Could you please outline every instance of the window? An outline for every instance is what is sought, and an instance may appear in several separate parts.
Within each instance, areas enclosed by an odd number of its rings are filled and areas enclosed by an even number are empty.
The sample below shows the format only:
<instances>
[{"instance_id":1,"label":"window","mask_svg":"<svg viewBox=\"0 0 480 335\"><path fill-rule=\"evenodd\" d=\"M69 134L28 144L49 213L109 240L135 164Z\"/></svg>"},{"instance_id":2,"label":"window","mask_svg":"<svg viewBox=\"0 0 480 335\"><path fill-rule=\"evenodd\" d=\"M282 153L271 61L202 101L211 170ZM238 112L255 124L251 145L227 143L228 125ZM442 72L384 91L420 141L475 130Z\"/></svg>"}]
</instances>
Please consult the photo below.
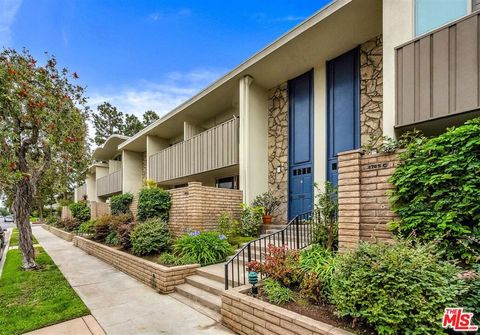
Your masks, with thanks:
<instances>
[{"instance_id":1,"label":"window","mask_svg":"<svg viewBox=\"0 0 480 335\"><path fill-rule=\"evenodd\" d=\"M222 178L217 179L216 186L218 188L234 189L238 189L238 176L234 176L230 177Z\"/></svg>"},{"instance_id":2,"label":"window","mask_svg":"<svg viewBox=\"0 0 480 335\"><path fill-rule=\"evenodd\" d=\"M415 35L417 36L437 28L447 23L455 20L463 16L467 15L469 7L469 2L476 0L415 0Z\"/></svg>"}]
</instances>

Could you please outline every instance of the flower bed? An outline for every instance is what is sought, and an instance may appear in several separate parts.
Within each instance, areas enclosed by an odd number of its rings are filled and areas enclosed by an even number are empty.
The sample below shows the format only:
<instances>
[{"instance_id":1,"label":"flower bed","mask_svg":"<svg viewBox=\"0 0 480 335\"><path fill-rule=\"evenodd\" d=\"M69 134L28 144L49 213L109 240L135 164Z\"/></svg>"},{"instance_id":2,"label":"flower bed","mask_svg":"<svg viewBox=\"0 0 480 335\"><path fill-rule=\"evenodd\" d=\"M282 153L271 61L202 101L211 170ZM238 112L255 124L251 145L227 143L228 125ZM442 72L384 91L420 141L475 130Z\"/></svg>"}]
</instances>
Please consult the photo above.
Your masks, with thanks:
<instances>
[{"instance_id":1,"label":"flower bed","mask_svg":"<svg viewBox=\"0 0 480 335\"><path fill-rule=\"evenodd\" d=\"M44 224L42 224L42 228L48 231L49 231L56 236L61 238L69 242L70 242L73 240L74 234L70 233L60 229Z\"/></svg>"},{"instance_id":2,"label":"flower bed","mask_svg":"<svg viewBox=\"0 0 480 335\"><path fill-rule=\"evenodd\" d=\"M186 277L194 274L199 265L195 264L169 267L154 263L127 253L81 237L75 236L73 240L74 245L85 251L89 254L101 259L117 268L123 272L137 279L161 293L170 293L174 291L174 287L184 283Z\"/></svg>"},{"instance_id":3,"label":"flower bed","mask_svg":"<svg viewBox=\"0 0 480 335\"><path fill-rule=\"evenodd\" d=\"M221 309L222 321L227 327L240 334L250 334L254 333L265 334L284 334L307 335L321 334L322 335L353 335L353 333L331 325L299 314L255 298L245 294L251 289L247 286L241 286L224 292L222 296L222 304Z\"/></svg>"}]
</instances>

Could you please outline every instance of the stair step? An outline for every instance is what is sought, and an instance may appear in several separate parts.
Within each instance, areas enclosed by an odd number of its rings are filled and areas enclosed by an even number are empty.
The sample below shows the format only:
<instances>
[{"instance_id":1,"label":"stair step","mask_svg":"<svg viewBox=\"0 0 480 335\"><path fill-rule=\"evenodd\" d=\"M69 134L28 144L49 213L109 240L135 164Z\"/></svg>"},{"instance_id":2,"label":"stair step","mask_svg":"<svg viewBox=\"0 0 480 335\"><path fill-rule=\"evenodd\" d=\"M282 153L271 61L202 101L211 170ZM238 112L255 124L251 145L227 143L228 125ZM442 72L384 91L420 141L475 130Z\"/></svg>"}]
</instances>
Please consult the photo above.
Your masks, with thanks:
<instances>
[{"instance_id":1,"label":"stair step","mask_svg":"<svg viewBox=\"0 0 480 335\"><path fill-rule=\"evenodd\" d=\"M222 295L221 294L224 290L224 284L216 280L213 280L208 278L201 275L193 275L186 278L186 282L191 285L198 288L218 296Z\"/></svg>"},{"instance_id":2,"label":"stair step","mask_svg":"<svg viewBox=\"0 0 480 335\"><path fill-rule=\"evenodd\" d=\"M176 292L169 294L169 296L179 301L201 313L205 315L218 322L221 322L221 314L199 303L188 298L183 295Z\"/></svg>"},{"instance_id":3,"label":"stair step","mask_svg":"<svg viewBox=\"0 0 480 335\"><path fill-rule=\"evenodd\" d=\"M217 264L209 266L199 268L196 270L196 274L197 274L204 277L221 283L224 283L224 265L222 262L221 264Z\"/></svg>"},{"instance_id":4,"label":"stair step","mask_svg":"<svg viewBox=\"0 0 480 335\"><path fill-rule=\"evenodd\" d=\"M216 295L203 290L187 283L179 285L175 288L176 292L216 312L220 312L221 306L221 298Z\"/></svg>"}]
</instances>

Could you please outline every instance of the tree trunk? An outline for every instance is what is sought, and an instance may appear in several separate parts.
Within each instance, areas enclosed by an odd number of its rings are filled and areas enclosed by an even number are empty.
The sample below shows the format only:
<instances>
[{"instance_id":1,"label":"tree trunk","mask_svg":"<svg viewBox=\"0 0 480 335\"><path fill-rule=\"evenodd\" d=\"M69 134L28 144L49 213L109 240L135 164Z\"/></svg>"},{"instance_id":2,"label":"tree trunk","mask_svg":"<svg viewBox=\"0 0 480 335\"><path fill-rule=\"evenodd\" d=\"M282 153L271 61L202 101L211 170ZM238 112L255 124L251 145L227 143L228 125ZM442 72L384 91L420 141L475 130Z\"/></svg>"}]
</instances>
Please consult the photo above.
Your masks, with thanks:
<instances>
[{"instance_id":1,"label":"tree trunk","mask_svg":"<svg viewBox=\"0 0 480 335\"><path fill-rule=\"evenodd\" d=\"M43 200L40 196L39 201L39 219L42 223L43 222L44 214L43 216L43 211L44 203L43 205Z\"/></svg>"},{"instance_id":2,"label":"tree trunk","mask_svg":"<svg viewBox=\"0 0 480 335\"><path fill-rule=\"evenodd\" d=\"M21 180L17 185L13 206L14 213L16 218L16 222L19 232L19 247L23 256L23 269L33 269L37 267L35 260L35 251L33 245L33 236L29 220L33 202L34 190L33 185L27 180Z\"/></svg>"}]
</instances>

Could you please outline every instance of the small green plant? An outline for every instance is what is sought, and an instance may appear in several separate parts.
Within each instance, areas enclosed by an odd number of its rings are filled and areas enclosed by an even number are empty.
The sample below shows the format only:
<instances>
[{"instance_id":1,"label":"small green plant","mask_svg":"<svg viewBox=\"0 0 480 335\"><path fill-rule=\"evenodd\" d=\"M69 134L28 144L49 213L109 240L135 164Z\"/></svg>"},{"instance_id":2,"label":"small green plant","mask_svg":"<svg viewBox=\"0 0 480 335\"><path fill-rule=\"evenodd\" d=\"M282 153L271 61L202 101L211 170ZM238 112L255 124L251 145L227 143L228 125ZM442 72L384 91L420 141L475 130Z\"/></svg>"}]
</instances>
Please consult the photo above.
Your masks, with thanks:
<instances>
[{"instance_id":1,"label":"small green plant","mask_svg":"<svg viewBox=\"0 0 480 335\"><path fill-rule=\"evenodd\" d=\"M47 225L56 226L59 220L57 216L54 214L52 214L46 217L45 221Z\"/></svg>"},{"instance_id":2,"label":"small green plant","mask_svg":"<svg viewBox=\"0 0 480 335\"><path fill-rule=\"evenodd\" d=\"M262 288L267 298L272 304L279 305L288 303L294 301L295 297L294 292L277 281L269 278L264 281L264 284Z\"/></svg>"},{"instance_id":3,"label":"small green plant","mask_svg":"<svg viewBox=\"0 0 480 335\"><path fill-rule=\"evenodd\" d=\"M240 222L241 228L240 226L240 231L242 236L258 236L260 232L260 228L262 223L262 217L264 213L263 207L249 206L245 204L242 204L242 210Z\"/></svg>"},{"instance_id":4,"label":"small green plant","mask_svg":"<svg viewBox=\"0 0 480 335\"><path fill-rule=\"evenodd\" d=\"M131 222L133 223L123 223L116 226L116 231L118 234L119 240L119 244L120 244L122 248L126 250L131 249L131 234L133 230L135 227L135 223Z\"/></svg>"},{"instance_id":5,"label":"small green plant","mask_svg":"<svg viewBox=\"0 0 480 335\"><path fill-rule=\"evenodd\" d=\"M338 210L337 191L335 187L331 183L327 181L324 186L324 191L320 190L316 182L314 186L318 192L315 197L316 201L314 207L315 224L313 228L314 241L329 250L335 250L338 246L338 227L337 214Z\"/></svg>"},{"instance_id":6,"label":"small green plant","mask_svg":"<svg viewBox=\"0 0 480 335\"><path fill-rule=\"evenodd\" d=\"M192 264L196 264L197 260L193 257L188 255L180 256L175 255L171 253L164 253L159 256L158 261L161 264L168 266L176 266Z\"/></svg>"},{"instance_id":7,"label":"small green plant","mask_svg":"<svg viewBox=\"0 0 480 335\"><path fill-rule=\"evenodd\" d=\"M471 270L466 271L462 273L461 277L463 281L463 289L460 295L457 300L458 301L457 306L461 306L465 308L465 311L469 312L474 313L474 319L472 323L476 325L480 324L480 264L475 264Z\"/></svg>"},{"instance_id":8,"label":"small green plant","mask_svg":"<svg viewBox=\"0 0 480 335\"><path fill-rule=\"evenodd\" d=\"M241 231L240 222L237 220L233 219L231 213L229 212L224 212L219 216L218 221L219 233L225 235L229 239L240 235Z\"/></svg>"},{"instance_id":9,"label":"small green plant","mask_svg":"<svg viewBox=\"0 0 480 335\"><path fill-rule=\"evenodd\" d=\"M119 244L120 240L119 235L117 231L111 231L107 236L105 240L105 242L108 246L109 245L115 246Z\"/></svg>"},{"instance_id":10,"label":"small green plant","mask_svg":"<svg viewBox=\"0 0 480 335\"><path fill-rule=\"evenodd\" d=\"M101 241L105 241L106 237L113 231L116 230L119 225L130 223L133 219L131 212L127 214L117 215L104 215L96 219L95 223L93 236L95 240Z\"/></svg>"},{"instance_id":11,"label":"small green plant","mask_svg":"<svg viewBox=\"0 0 480 335\"><path fill-rule=\"evenodd\" d=\"M159 188L142 188L139 194L138 206L138 210L137 215L140 221L144 221L150 218L159 218L164 221L168 222L169 215L169 211L171 206L171 196L169 192Z\"/></svg>"},{"instance_id":12,"label":"small green plant","mask_svg":"<svg viewBox=\"0 0 480 335\"><path fill-rule=\"evenodd\" d=\"M79 234L90 235L94 233L95 231L95 221L94 219L90 219L90 220L83 223L78 227L77 231Z\"/></svg>"},{"instance_id":13,"label":"small green plant","mask_svg":"<svg viewBox=\"0 0 480 335\"><path fill-rule=\"evenodd\" d=\"M200 232L196 231L182 236L175 241L173 248L175 254L182 256L186 256L196 260L196 262L203 265L212 264L223 260L234 251L228 242L226 236L222 235L217 232Z\"/></svg>"},{"instance_id":14,"label":"small green plant","mask_svg":"<svg viewBox=\"0 0 480 335\"><path fill-rule=\"evenodd\" d=\"M131 212L130 211L129 207L133 200L133 195L130 193L124 193L126 194L115 195L110 198L110 206L111 214L114 215L125 214L129 212Z\"/></svg>"},{"instance_id":15,"label":"small green plant","mask_svg":"<svg viewBox=\"0 0 480 335\"><path fill-rule=\"evenodd\" d=\"M80 225L80 224L79 220L72 218L68 218L60 221L58 225L61 229L62 228L67 231L71 232L76 230Z\"/></svg>"},{"instance_id":16,"label":"small green plant","mask_svg":"<svg viewBox=\"0 0 480 335\"><path fill-rule=\"evenodd\" d=\"M331 251L319 245L315 245L310 248L305 250L300 253L298 267L304 274L301 286L301 292L311 300L317 302L323 299L329 299L331 288L331 280L335 267L335 254Z\"/></svg>"},{"instance_id":17,"label":"small green plant","mask_svg":"<svg viewBox=\"0 0 480 335\"><path fill-rule=\"evenodd\" d=\"M73 217L81 223L85 222L89 220L90 220L90 209L86 201L80 201L78 202L69 204L69 208Z\"/></svg>"},{"instance_id":18,"label":"small green plant","mask_svg":"<svg viewBox=\"0 0 480 335\"><path fill-rule=\"evenodd\" d=\"M278 208L281 204L281 199L275 196L270 192L266 192L262 194L257 196L254 200L252 204L252 206L257 207L262 207L264 210L264 214L267 215L273 215L273 214Z\"/></svg>"},{"instance_id":19,"label":"small green plant","mask_svg":"<svg viewBox=\"0 0 480 335\"><path fill-rule=\"evenodd\" d=\"M393 245L381 244L370 244L362 243L356 251L352 251L337 255L336 266L331 282L332 298L341 316L347 316L365 321L373 327L380 335L387 334L437 334L442 333L441 322L445 307L455 306L456 297L461 289L457 268L452 264L442 261L432 245L413 245L409 242L402 241Z\"/></svg>"},{"instance_id":20,"label":"small green plant","mask_svg":"<svg viewBox=\"0 0 480 335\"><path fill-rule=\"evenodd\" d=\"M131 234L130 237L133 253L137 255L145 255L155 253L166 250L169 246L171 237L165 222L158 218L156 219L150 219L140 224L136 225Z\"/></svg>"}]
</instances>

